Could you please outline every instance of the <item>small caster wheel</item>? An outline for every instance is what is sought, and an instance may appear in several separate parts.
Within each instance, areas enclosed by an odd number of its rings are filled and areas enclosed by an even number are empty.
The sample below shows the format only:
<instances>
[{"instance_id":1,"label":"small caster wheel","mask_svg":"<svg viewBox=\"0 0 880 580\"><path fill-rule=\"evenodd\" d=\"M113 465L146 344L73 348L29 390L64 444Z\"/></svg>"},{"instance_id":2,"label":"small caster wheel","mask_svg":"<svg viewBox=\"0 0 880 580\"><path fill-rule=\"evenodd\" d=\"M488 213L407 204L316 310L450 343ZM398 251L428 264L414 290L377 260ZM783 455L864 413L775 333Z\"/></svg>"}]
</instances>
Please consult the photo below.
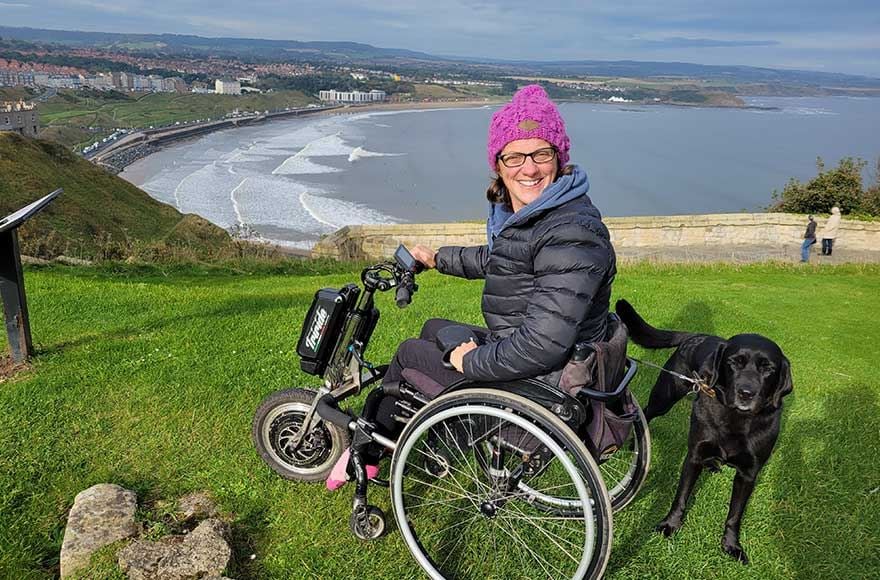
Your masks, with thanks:
<instances>
[{"instance_id":1,"label":"small caster wheel","mask_svg":"<svg viewBox=\"0 0 880 580\"><path fill-rule=\"evenodd\" d=\"M362 540L373 540L379 538L384 532L386 528L386 517L382 510L375 506L366 505L355 509L351 516L349 523L351 530L355 536Z\"/></svg>"}]
</instances>

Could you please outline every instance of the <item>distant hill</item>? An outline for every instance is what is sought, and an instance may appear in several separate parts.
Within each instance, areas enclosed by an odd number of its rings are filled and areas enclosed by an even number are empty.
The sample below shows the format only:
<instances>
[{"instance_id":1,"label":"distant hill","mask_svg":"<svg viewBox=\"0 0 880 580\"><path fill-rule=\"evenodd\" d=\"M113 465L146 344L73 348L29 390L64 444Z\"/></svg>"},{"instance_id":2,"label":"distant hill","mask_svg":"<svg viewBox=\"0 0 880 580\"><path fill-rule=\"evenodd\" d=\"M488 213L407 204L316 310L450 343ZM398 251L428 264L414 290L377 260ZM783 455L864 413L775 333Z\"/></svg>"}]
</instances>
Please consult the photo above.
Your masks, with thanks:
<instances>
[{"instance_id":1,"label":"distant hill","mask_svg":"<svg viewBox=\"0 0 880 580\"><path fill-rule=\"evenodd\" d=\"M174 208L155 200L138 188L79 157L57 143L27 138L11 132L0 132L0 218L60 187L65 191L36 217L25 225L21 235L23 244L33 248L40 244L48 244L41 253L48 255L67 253L76 256L90 257L100 254L101 238L120 241L124 240L181 242L207 249L220 247L229 242L228 233L195 215L183 215Z\"/></svg>"},{"instance_id":2,"label":"distant hill","mask_svg":"<svg viewBox=\"0 0 880 580\"><path fill-rule=\"evenodd\" d=\"M436 72L441 74L462 72L491 77L523 75L548 76L590 76L652 78L658 77L687 78L756 84L780 84L804 87L880 89L880 79L846 74L740 66L724 66L674 62L616 61L581 60L577 61L508 61L475 57L438 56L409 50L377 47L368 44L349 42L315 42L238 38L210 38L191 35L107 33L8 27L0 26L0 37L38 43L54 43L72 46L90 46L153 53L205 55L209 54L288 61L321 62L370 66L391 66L400 71Z\"/></svg>"},{"instance_id":3,"label":"distant hill","mask_svg":"<svg viewBox=\"0 0 880 580\"><path fill-rule=\"evenodd\" d=\"M113 47L136 50L158 50L174 53L198 53L248 55L263 55L277 57L287 55L292 59L305 58L333 60L372 59L397 58L435 61L444 59L411 50L379 48L366 44L351 42L274 40L224 37L216 38L174 34L141 34L90 32L10 27L0 26L0 37L39 43L56 43L71 46Z\"/></svg>"}]
</instances>

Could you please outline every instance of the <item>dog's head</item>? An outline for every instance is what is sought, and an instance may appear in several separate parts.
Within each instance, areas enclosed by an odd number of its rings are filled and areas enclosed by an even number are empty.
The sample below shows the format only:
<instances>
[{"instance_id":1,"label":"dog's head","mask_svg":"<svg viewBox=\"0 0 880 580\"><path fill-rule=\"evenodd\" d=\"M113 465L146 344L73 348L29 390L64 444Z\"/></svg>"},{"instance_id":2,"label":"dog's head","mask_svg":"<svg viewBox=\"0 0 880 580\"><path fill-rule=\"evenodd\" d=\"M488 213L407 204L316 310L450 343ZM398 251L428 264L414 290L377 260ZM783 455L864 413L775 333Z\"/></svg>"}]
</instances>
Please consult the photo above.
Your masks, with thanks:
<instances>
[{"instance_id":1,"label":"dog's head","mask_svg":"<svg viewBox=\"0 0 880 580\"><path fill-rule=\"evenodd\" d=\"M701 373L720 393L723 404L738 411L756 414L767 408L775 409L780 407L783 397L792 392L792 381L789 361L776 343L762 336L754 334L740 334L720 343L711 359L705 361Z\"/></svg>"}]
</instances>

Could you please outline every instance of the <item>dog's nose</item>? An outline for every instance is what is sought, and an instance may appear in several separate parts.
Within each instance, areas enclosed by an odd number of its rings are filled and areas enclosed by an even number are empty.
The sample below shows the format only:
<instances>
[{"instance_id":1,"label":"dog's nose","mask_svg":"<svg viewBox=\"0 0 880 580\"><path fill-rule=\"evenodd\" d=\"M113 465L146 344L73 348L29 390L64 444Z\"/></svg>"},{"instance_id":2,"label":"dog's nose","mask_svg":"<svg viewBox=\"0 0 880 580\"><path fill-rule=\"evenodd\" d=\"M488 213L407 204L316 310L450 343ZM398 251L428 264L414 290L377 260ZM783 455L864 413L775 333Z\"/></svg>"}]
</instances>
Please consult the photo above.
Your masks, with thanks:
<instances>
[{"instance_id":1,"label":"dog's nose","mask_svg":"<svg viewBox=\"0 0 880 580\"><path fill-rule=\"evenodd\" d=\"M754 391L748 388L739 388L738 392L741 398L746 401L750 400L754 397L755 393Z\"/></svg>"}]
</instances>

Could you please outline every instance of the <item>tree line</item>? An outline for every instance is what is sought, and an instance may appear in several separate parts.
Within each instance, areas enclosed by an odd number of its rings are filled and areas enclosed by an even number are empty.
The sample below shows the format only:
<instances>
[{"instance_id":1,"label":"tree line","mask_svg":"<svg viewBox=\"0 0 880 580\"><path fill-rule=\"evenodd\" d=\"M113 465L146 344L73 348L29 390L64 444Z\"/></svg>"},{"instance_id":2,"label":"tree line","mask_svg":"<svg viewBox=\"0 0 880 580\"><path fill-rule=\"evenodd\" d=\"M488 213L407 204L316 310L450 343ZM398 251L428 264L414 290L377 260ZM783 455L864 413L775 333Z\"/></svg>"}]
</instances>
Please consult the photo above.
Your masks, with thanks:
<instances>
[{"instance_id":1,"label":"tree line","mask_svg":"<svg viewBox=\"0 0 880 580\"><path fill-rule=\"evenodd\" d=\"M863 173L868 163L859 157L843 157L835 168L827 169L821 156L816 158L817 176L804 183L792 177L781 191L774 190L772 195L774 202L768 209L772 211L799 213L829 213L832 207L837 206L843 214L857 214L880 217L880 157L876 162L871 183L866 188L863 181Z\"/></svg>"}]
</instances>

